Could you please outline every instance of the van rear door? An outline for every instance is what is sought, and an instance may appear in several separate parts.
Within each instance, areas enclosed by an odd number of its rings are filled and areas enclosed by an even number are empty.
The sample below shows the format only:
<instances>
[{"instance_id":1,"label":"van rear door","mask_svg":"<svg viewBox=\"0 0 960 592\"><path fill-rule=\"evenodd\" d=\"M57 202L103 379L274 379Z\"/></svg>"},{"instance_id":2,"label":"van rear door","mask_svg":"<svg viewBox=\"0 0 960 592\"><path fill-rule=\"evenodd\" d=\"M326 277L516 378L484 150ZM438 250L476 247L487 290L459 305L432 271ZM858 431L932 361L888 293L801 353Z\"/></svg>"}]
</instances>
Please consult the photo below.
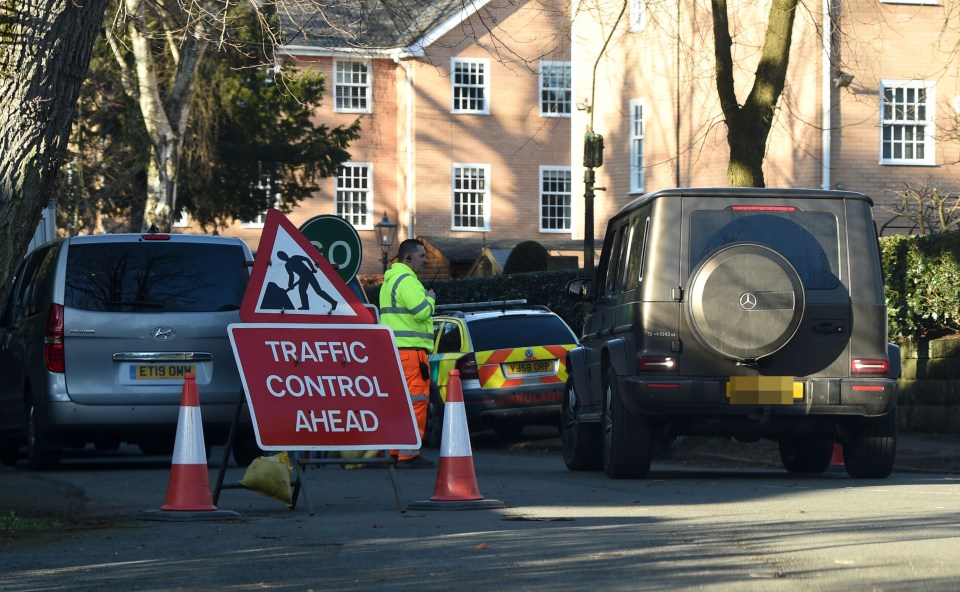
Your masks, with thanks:
<instances>
[{"instance_id":1,"label":"van rear door","mask_svg":"<svg viewBox=\"0 0 960 592\"><path fill-rule=\"evenodd\" d=\"M116 241L85 242L75 238L68 248L64 296L64 341L66 390L73 401L83 404L137 405L178 404L185 372L195 372L204 403L235 402L242 388L226 329L230 323L239 322L239 310L248 276L245 266L246 252L239 242L198 241L196 237L172 235L161 241L147 241L118 236Z\"/></svg>"}]
</instances>

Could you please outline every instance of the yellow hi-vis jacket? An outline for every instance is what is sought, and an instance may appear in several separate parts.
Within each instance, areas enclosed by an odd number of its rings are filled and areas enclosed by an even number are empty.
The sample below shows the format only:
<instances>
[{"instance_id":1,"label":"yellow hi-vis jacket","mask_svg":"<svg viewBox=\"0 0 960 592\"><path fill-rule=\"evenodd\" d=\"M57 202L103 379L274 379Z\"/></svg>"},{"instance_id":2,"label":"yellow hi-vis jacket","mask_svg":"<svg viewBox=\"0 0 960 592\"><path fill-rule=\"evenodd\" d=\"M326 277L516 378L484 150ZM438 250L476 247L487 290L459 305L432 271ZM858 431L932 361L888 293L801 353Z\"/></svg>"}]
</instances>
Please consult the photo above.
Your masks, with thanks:
<instances>
[{"instance_id":1,"label":"yellow hi-vis jacket","mask_svg":"<svg viewBox=\"0 0 960 592\"><path fill-rule=\"evenodd\" d=\"M429 354L433 349L433 331L432 318L435 308L435 300L426 294L426 290L412 269L405 264L396 261L384 275L384 281L379 294L380 315L381 323L393 329L397 348L425 348Z\"/></svg>"}]
</instances>

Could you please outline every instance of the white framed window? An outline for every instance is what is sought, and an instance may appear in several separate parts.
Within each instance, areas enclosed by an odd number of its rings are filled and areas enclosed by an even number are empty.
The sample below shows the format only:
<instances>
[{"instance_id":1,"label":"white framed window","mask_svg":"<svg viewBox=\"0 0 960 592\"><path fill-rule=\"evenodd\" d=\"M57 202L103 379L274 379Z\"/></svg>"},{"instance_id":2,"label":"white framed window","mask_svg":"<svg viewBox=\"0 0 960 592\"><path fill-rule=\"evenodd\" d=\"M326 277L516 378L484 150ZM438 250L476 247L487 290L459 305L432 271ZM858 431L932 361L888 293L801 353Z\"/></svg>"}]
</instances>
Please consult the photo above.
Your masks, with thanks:
<instances>
[{"instance_id":1,"label":"white framed window","mask_svg":"<svg viewBox=\"0 0 960 592\"><path fill-rule=\"evenodd\" d=\"M540 166L539 173L540 184L539 199L539 231L546 233L569 233L572 225L572 180L570 167L562 167Z\"/></svg>"},{"instance_id":2,"label":"white framed window","mask_svg":"<svg viewBox=\"0 0 960 592\"><path fill-rule=\"evenodd\" d=\"M476 164L454 163L452 167L452 195L451 230L484 231L489 230L490 207L490 192L489 188L490 164Z\"/></svg>"},{"instance_id":3,"label":"white framed window","mask_svg":"<svg viewBox=\"0 0 960 592\"><path fill-rule=\"evenodd\" d=\"M571 61L552 61L542 60L540 64L539 86L540 94L540 115L547 117L569 117L571 113Z\"/></svg>"},{"instance_id":4,"label":"white framed window","mask_svg":"<svg viewBox=\"0 0 960 592\"><path fill-rule=\"evenodd\" d=\"M642 101L634 98L630 103L629 117L630 133L630 164L629 168L630 180L630 193L644 192L645 182L644 155L644 106Z\"/></svg>"},{"instance_id":5,"label":"white framed window","mask_svg":"<svg viewBox=\"0 0 960 592\"><path fill-rule=\"evenodd\" d=\"M334 111L339 112L366 113L371 112L371 87L370 66L369 62L352 60L334 60Z\"/></svg>"},{"instance_id":6,"label":"white framed window","mask_svg":"<svg viewBox=\"0 0 960 592\"><path fill-rule=\"evenodd\" d=\"M263 228L266 218L268 209L275 207L280 203L281 194L277 190L280 186L275 186L270 173L264 172L262 163L258 162L258 180L256 184L251 184L249 190L249 199L256 202L264 205L263 209L255 216L250 220L244 220L241 224L241 228Z\"/></svg>"},{"instance_id":7,"label":"white framed window","mask_svg":"<svg viewBox=\"0 0 960 592\"><path fill-rule=\"evenodd\" d=\"M646 0L629 0L629 31L634 32L643 31L645 24Z\"/></svg>"},{"instance_id":8,"label":"white framed window","mask_svg":"<svg viewBox=\"0 0 960 592\"><path fill-rule=\"evenodd\" d=\"M903 165L934 165L934 125L935 87L933 83L924 81L896 81L882 80L880 90L881 132L880 143L880 164Z\"/></svg>"},{"instance_id":9,"label":"white framed window","mask_svg":"<svg viewBox=\"0 0 960 592\"><path fill-rule=\"evenodd\" d=\"M336 215L345 219L358 229L373 229L371 213L373 209L372 198L373 194L372 163L363 163L347 162L338 167L334 198Z\"/></svg>"},{"instance_id":10,"label":"white framed window","mask_svg":"<svg viewBox=\"0 0 960 592\"><path fill-rule=\"evenodd\" d=\"M490 92L489 59L452 58L451 66L452 100L452 113L489 114L489 109L488 99Z\"/></svg>"}]
</instances>

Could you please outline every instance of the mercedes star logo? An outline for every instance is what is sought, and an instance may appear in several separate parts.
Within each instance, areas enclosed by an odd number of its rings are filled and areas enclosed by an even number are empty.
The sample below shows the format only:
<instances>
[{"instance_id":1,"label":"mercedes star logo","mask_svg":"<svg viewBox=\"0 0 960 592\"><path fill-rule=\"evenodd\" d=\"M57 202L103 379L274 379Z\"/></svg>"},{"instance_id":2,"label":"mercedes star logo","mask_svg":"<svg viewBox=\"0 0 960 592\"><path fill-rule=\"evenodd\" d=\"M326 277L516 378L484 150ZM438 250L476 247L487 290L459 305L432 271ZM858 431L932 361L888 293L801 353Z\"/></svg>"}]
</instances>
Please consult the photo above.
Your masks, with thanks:
<instances>
[{"instance_id":1,"label":"mercedes star logo","mask_svg":"<svg viewBox=\"0 0 960 592\"><path fill-rule=\"evenodd\" d=\"M150 335L155 339L162 341L166 341L174 339L176 337L176 333L174 329L165 327L157 327L150 330Z\"/></svg>"},{"instance_id":2,"label":"mercedes star logo","mask_svg":"<svg viewBox=\"0 0 960 592\"><path fill-rule=\"evenodd\" d=\"M756 308L757 304L757 299L755 294L747 292L742 294L739 301L740 306L745 310L752 310Z\"/></svg>"}]
</instances>

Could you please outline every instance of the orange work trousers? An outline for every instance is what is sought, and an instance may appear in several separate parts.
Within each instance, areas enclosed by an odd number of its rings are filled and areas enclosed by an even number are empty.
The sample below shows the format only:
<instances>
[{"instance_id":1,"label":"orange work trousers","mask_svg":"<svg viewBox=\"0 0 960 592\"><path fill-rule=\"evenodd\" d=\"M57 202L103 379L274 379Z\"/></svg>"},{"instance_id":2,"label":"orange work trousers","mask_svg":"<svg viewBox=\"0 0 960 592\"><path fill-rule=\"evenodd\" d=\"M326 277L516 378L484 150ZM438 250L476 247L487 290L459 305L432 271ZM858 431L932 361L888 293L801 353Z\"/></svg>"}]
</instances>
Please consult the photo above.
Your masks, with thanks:
<instances>
[{"instance_id":1,"label":"orange work trousers","mask_svg":"<svg viewBox=\"0 0 960 592\"><path fill-rule=\"evenodd\" d=\"M425 432L430 394L430 378L424 378L421 372L421 364L429 365L427 352L422 349L405 349L401 348L398 352L419 432L422 441ZM406 450L393 450L389 453L401 460L408 460L416 457L420 454L419 450L413 449Z\"/></svg>"}]
</instances>

